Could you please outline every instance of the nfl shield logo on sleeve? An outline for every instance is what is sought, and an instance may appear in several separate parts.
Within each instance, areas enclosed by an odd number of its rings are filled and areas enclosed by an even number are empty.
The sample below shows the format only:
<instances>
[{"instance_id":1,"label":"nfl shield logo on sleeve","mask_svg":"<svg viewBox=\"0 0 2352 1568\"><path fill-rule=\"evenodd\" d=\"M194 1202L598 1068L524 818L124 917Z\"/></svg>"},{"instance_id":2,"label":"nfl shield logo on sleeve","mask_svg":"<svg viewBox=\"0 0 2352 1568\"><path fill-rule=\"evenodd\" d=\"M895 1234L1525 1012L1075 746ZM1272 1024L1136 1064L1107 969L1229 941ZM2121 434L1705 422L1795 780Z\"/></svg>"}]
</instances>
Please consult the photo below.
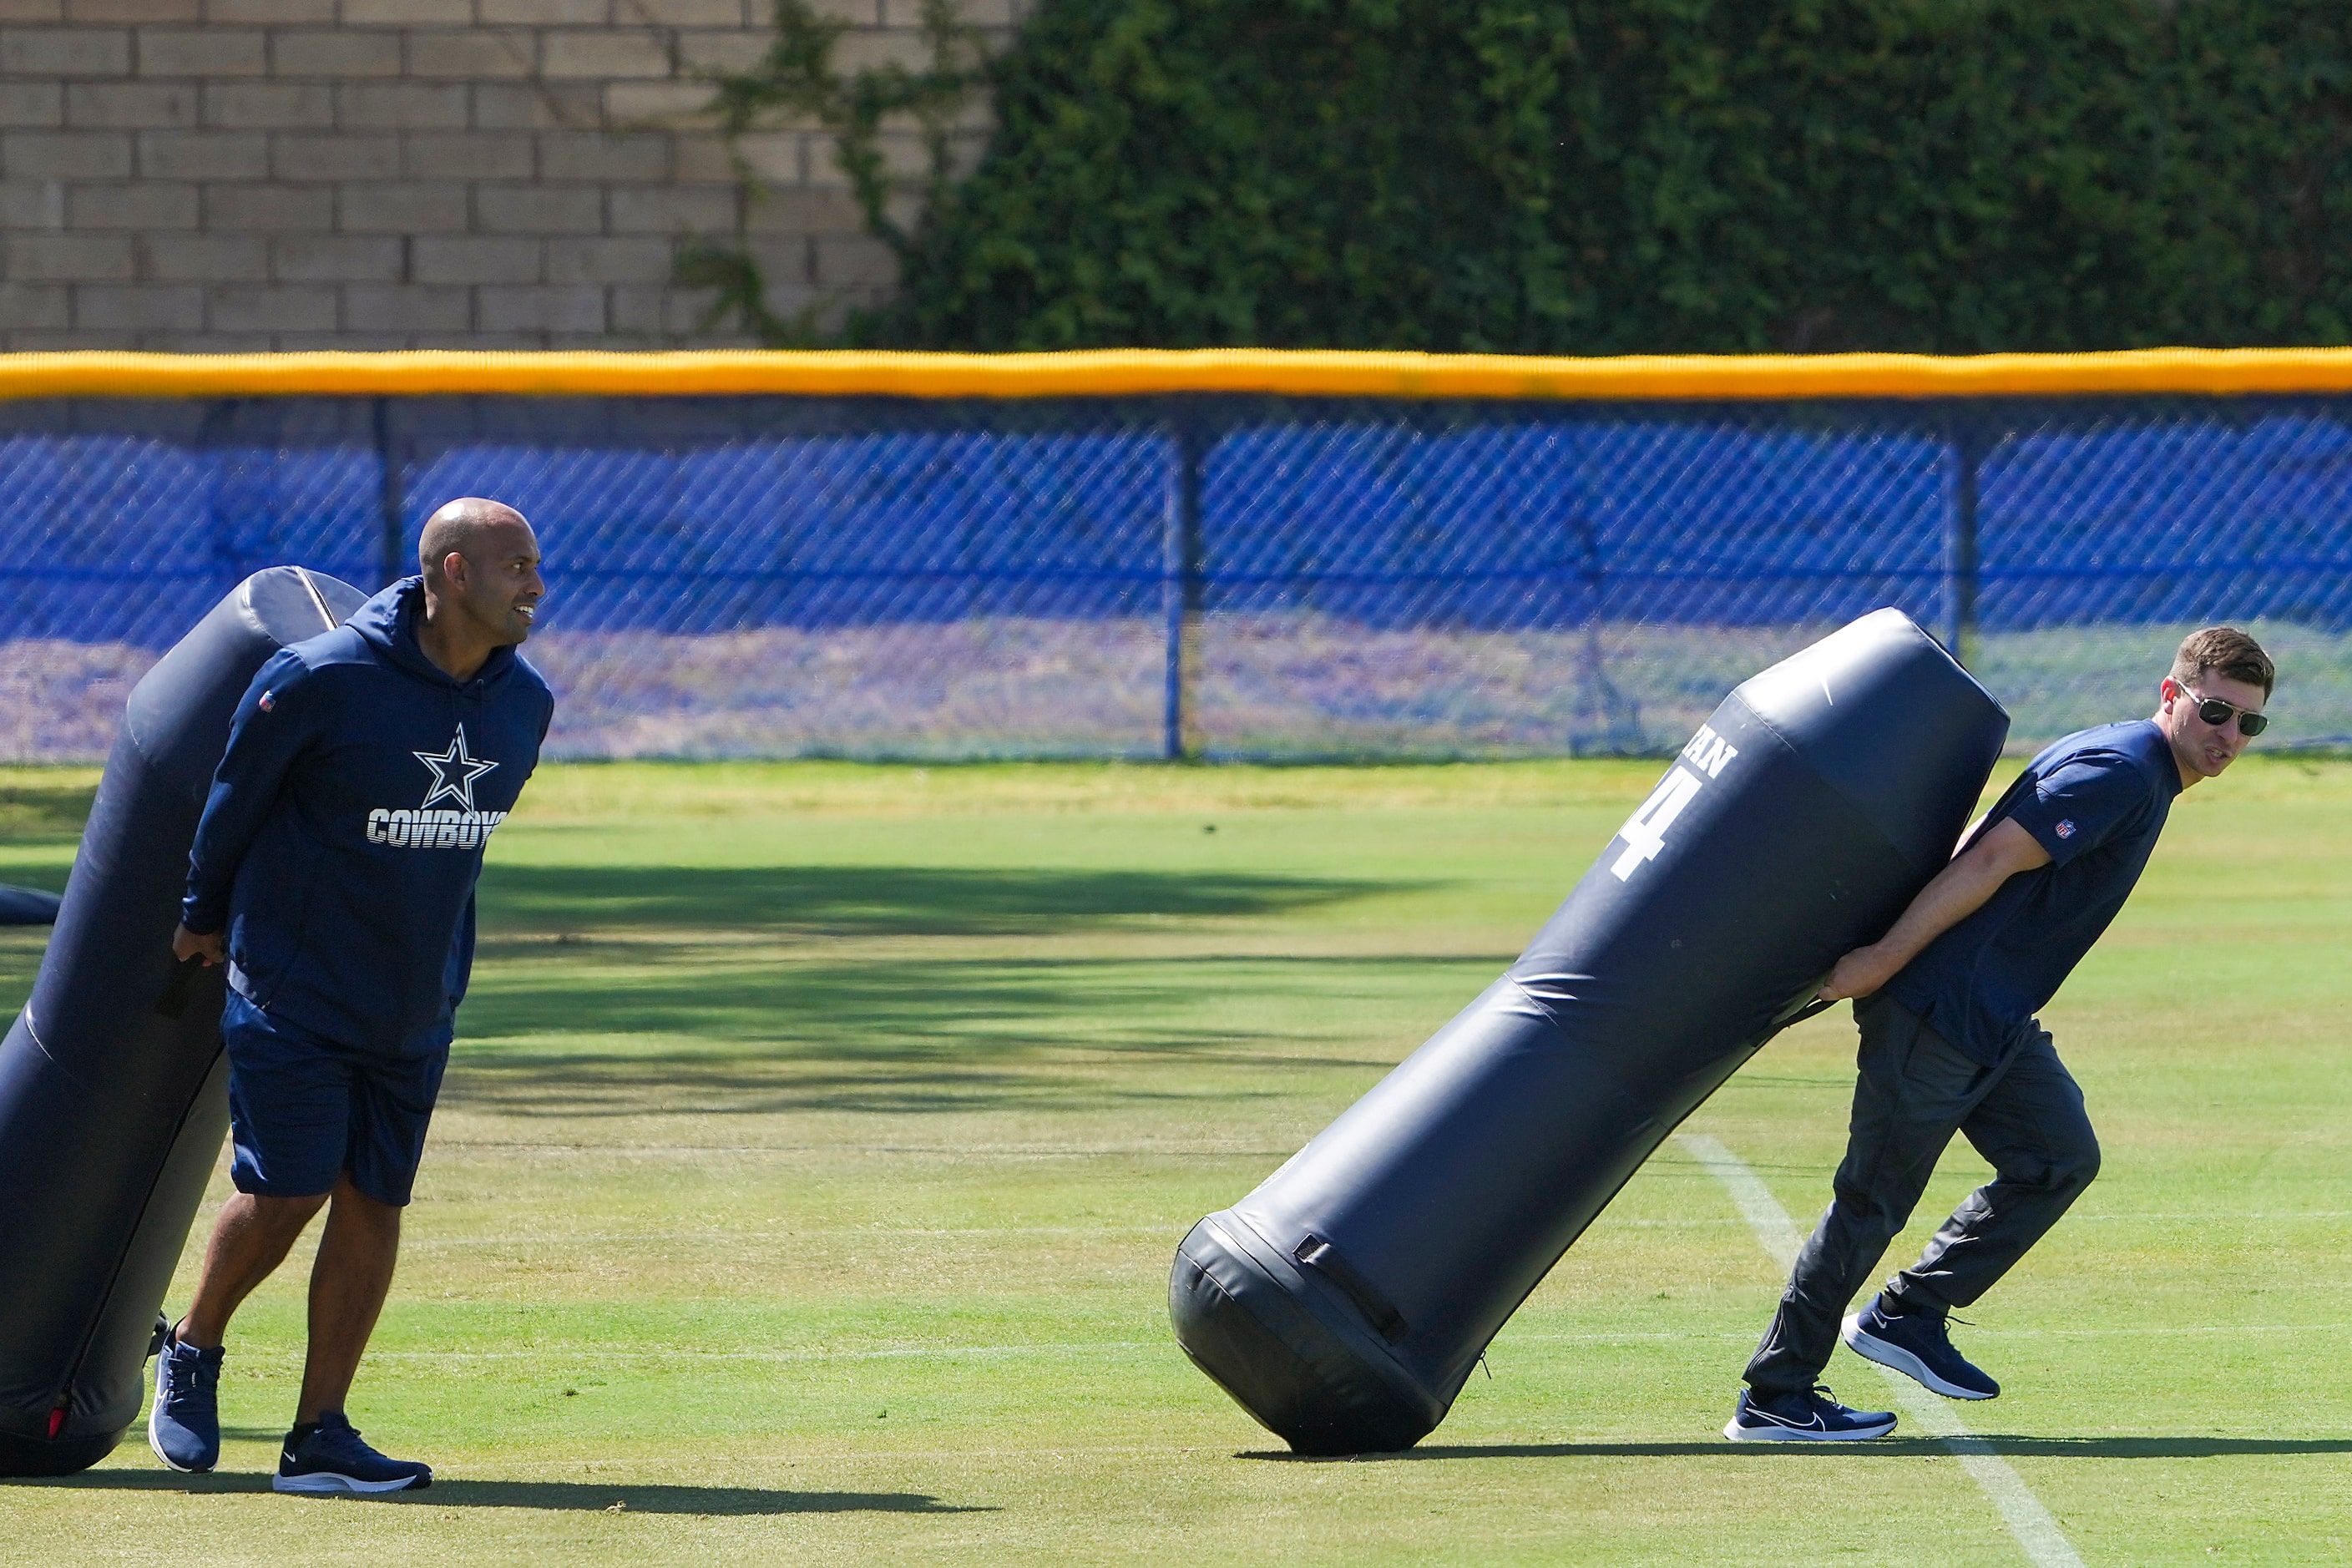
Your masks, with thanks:
<instances>
[{"instance_id":1,"label":"nfl shield logo on sleeve","mask_svg":"<svg viewBox=\"0 0 2352 1568\"><path fill-rule=\"evenodd\" d=\"M2075 825L2069 819L2060 821L2055 826L2054 831L2061 838L2071 837L2075 830Z\"/></svg>"}]
</instances>

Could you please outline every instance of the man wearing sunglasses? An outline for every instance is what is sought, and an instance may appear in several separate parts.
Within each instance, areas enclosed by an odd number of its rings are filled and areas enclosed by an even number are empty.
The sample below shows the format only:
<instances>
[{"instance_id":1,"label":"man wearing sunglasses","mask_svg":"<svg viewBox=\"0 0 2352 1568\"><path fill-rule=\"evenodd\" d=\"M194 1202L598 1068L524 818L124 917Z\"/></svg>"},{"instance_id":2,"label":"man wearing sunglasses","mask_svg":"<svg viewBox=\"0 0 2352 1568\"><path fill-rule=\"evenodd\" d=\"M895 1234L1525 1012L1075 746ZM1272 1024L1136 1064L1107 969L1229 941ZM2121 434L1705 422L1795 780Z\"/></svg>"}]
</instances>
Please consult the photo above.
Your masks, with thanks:
<instances>
[{"instance_id":1,"label":"man wearing sunglasses","mask_svg":"<svg viewBox=\"0 0 2352 1568\"><path fill-rule=\"evenodd\" d=\"M2063 738L2037 755L1882 939L1842 957L1819 992L1825 1000L1853 998L1861 1040L1848 1150L1833 1179L1833 1201L1801 1252L1780 1304L1751 1363L1727 1436L1738 1441L1870 1439L1893 1430L1894 1415L1843 1407L1815 1384L1838 1342L1949 1398L1992 1399L2000 1385L1952 1347L1945 1317L1979 1299L2053 1226L2097 1173L2100 1153L2077 1087L2034 1016L2105 930L2136 885L2179 792L2222 773L2265 725L2275 668L2254 640L2231 627L2208 627L2182 641L2151 720L2106 724ZM1862 1311L1839 1318L1903 1226L1956 1131L1994 1167L1994 1178L1958 1205L1914 1264L1894 1276Z\"/></svg>"}]
</instances>

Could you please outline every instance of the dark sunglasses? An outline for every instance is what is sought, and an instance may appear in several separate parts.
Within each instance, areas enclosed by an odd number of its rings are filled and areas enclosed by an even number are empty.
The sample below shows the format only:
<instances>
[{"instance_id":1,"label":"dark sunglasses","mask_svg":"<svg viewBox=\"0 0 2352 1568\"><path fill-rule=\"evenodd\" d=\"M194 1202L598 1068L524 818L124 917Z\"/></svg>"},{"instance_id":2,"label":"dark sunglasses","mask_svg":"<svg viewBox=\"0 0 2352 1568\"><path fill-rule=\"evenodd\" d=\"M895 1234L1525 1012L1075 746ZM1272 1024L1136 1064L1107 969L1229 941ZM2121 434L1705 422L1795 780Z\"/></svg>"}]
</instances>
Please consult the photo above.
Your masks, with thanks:
<instances>
[{"instance_id":1,"label":"dark sunglasses","mask_svg":"<svg viewBox=\"0 0 2352 1568\"><path fill-rule=\"evenodd\" d=\"M2205 723L2217 729L2225 726L2234 714L2241 733L2250 740L2263 733L2268 723L2267 716L2261 712L2244 710L2220 699L2203 696L2179 686L2181 695L2196 700L2199 716Z\"/></svg>"}]
</instances>

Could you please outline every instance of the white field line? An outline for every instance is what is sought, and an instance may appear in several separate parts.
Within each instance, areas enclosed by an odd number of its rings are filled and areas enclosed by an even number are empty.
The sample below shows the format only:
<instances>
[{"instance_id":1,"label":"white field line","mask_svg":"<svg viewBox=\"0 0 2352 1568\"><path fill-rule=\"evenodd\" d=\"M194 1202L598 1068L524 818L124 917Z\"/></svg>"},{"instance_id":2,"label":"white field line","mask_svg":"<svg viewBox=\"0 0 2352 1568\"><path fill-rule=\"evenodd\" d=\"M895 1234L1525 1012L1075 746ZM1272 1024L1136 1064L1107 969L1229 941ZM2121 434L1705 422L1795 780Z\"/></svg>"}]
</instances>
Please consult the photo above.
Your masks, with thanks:
<instances>
[{"instance_id":1,"label":"white field line","mask_svg":"<svg viewBox=\"0 0 2352 1568\"><path fill-rule=\"evenodd\" d=\"M641 1231L558 1232L421 1238L403 1242L408 1250L477 1247L566 1247L592 1243L625 1243L655 1246L716 1245L740 1246L747 1242L782 1243L819 1238L883 1239L907 1237L1023 1237L1041 1235L1162 1237L1177 1241L1191 1228L1189 1223L1151 1226L1020 1226L958 1227L843 1227L765 1231L672 1228Z\"/></svg>"},{"instance_id":2,"label":"white field line","mask_svg":"<svg viewBox=\"0 0 2352 1568\"><path fill-rule=\"evenodd\" d=\"M955 1145L936 1145L932 1142L539 1142L524 1138L467 1138L460 1133L435 1134L435 1150L519 1150L526 1154L574 1154L582 1159L621 1159L648 1154L835 1154L891 1160L908 1154L929 1154L945 1159L1287 1159L1299 1151L1286 1145L1272 1151L1234 1142L1105 1142L1101 1145L1058 1145L1055 1142L959 1142ZM669 1117L692 1117L688 1110L678 1110Z\"/></svg>"},{"instance_id":3,"label":"white field line","mask_svg":"<svg viewBox=\"0 0 2352 1568\"><path fill-rule=\"evenodd\" d=\"M720 1245L826 1238L874 1239L941 1237L1013 1238L1050 1236L1181 1237L1192 1222L1171 1222L1154 1225L1012 1226L938 1227L872 1226L754 1230L669 1226L646 1230L483 1234L473 1236L404 1237L403 1247L409 1251L476 1247L565 1247L583 1244ZM2131 1215L2095 1216L2069 1215L2069 1220L2205 1221L2216 1218L2290 1220L2352 1218L2352 1211L2315 1211L2288 1214ZM2075 1331L1977 1329L1979 1335L2088 1334L2097 1336L2135 1333L2273 1331L2269 1325L2200 1327L2157 1327ZM1738 1219L1612 1219L1606 1223L1616 1228L1724 1229L1742 1224ZM2278 1331L2338 1328L2340 1324L2274 1325Z\"/></svg>"},{"instance_id":4,"label":"white field line","mask_svg":"<svg viewBox=\"0 0 2352 1568\"><path fill-rule=\"evenodd\" d=\"M719 1350L685 1346L664 1350L622 1351L593 1343L551 1343L517 1351L421 1350L368 1352L369 1360L415 1363L538 1362L563 1367L580 1362L678 1363L701 1362L797 1363L938 1359L1048 1357L1110 1352L1160 1352L1169 1347L1166 1341L1034 1342L1008 1344L965 1344L809 1350ZM1727 1333L1696 1336L1684 1331L1630 1332L1517 1333L1506 1344L1622 1345L1642 1343L1688 1344L1696 1338L1747 1344L1752 1337ZM2352 1325L2269 1325L2178 1331L2240 1335L2251 1332L2309 1333L2315 1329L2343 1330ZM301 1351L239 1351L239 1363L299 1364Z\"/></svg>"},{"instance_id":5,"label":"white field line","mask_svg":"<svg viewBox=\"0 0 2352 1568\"><path fill-rule=\"evenodd\" d=\"M2304 1324L2194 1325L2137 1326L2124 1328L2074 1330L2009 1330L1972 1326L1972 1337L2000 1340L2032 1338L2134 1339L2142 1337L2198 1336L2233 1337L2260 1333L2301 1334L2352 1331L2352 1323L2326 1322ZM1568 1333L1513 1332L1503 1344L1557 1342L1598 1343L1686 1342L1695 1338L1717 1339L1749 1344L1755 1337L1749 1333L1717 1333L1698 1335L1685 1331L1641 1331Z\"/></svg>"},{"instance_id":6,"label":"white field line","mask_svg":"<svg viewBox=\"0 0 2352 1568\"><path fill-rule=\"evenodd\" d=\"M2030 1561L2041 1568L2084 1568L2054 1519L2011 1466L1980 1439L1973 1436L1942 1400L1890 1369L1876 1367L1910 1419L1943 1441L1996 1508ZM1792 1268L1801 1244L1801 1236L1787 1212L1756 1174L1719 1140L1706 1134L1678 1134L1678 1142L1724 1184L1761 1245L1783 1272Z\"/></svg>"},{"instance_id":7,"label":"white field line","mask_svg":"<svg viewBox=\"0 0 2352 1568\"><path fill-rule=\"evenodd\" d=\"M563 1366L579 1362L709 1362L797 1363L1078 1355L1113 1350L1158 1351L1171 1347L1167 1342L1036 1342L998 1345L929 1346L854 1350L809 1350L718 1351L684 1347L672 1350L615 1351L597 1345L557 1345L521 1351L368 1351L368 1361L433 1363L484 1363L531 1361ZM239 1363L297 1363L304 1358L299 1351L240 1352Z\"/></svg>"},{"instance_id":8,"label":"white field line","mask_svg":"<svg viewBox=\"0 0 2352 1568\"><path fill-rule=\"evenodd\" d=\"M2223 1220L2264 1222L2294 1222L2308 1220L2333 1220L2352 1217L2352 1210L2242 1211L2218 1209L2208 1211L2183 1211L2089 1214L2076 1216L2070 1213L2068 1217L2093 1223L2130 1223L2173 1222L2202 1224Z\"/></svg>"}]
</instances>

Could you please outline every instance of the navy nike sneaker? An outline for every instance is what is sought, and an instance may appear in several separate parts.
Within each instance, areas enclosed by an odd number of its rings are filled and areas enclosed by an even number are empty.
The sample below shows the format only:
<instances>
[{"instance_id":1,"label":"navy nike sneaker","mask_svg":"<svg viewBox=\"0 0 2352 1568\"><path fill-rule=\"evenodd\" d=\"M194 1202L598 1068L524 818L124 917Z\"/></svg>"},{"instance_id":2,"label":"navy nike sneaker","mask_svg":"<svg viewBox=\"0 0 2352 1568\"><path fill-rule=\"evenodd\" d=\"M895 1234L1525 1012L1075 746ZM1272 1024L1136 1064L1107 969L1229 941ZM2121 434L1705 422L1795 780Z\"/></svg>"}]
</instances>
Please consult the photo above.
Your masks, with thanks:
<instances>
[{"instance_id":1,"label":"navy nike sneaker","mask_svg":"<svg viewBox=\"0 0 2352 1568\"><path fill-rule=\"evenodd\" d=\"M431 1467L420 1462L392 1460L365 1443L341 1411L324 1411L316 1426L294 1428L287 1436L272 1486L278 1492L318 1494L354 1493L367 1495L426 1489L432 1481Z\"/></svg>"},{"instance_id":2,"label":"navy nike sneaker","mask_svg":"<svg viewBox=\"0 0 2352 1568\"><path fill-rule=\"evenodd\" d=\"M1781 1441L1860 1441L1884 1437L1895 1427L1895 1415L1887 1412L1860 1412L1835 1403L1826 1387L1817 1386L1811 1391L1760 1394L1752 1390L1742 1390L1733 1417L1724 1429L1724 1436L1735 1442Z\"/></svg>"},{"instance_id":3,"label":"navy nike sneaker","mask_svg":"<svg viewBox=\"0 0 2352 1568\"><path fill-rule=\"evenodd\" d=\"M217 1464L220 1444L217 1392L225 1348L200 1351L166 1335L156 1355L155 1386L149 1424L151 1449L172 1469L183 1472L206 1472Z\"/></svg>"},{"instance_id":4,"label":"navy nike sneaker","mask_svg":"<svg viewBox=\"0 0 2352 1568\"><path fill-rule=\"evenodd\" d=\"M1843 1319L1841 1337L1849 1347L1866 1359L1906 1374L1939 1395L1964 1400L1994 1399L2000 1393L1998 1382L1965 1359L1951 1344L1944 1316L1926 1313L1889 1314L1882 1309L1883 1296L1874 1298L1864 1310Z\"/></svg>"}]
</instances>

